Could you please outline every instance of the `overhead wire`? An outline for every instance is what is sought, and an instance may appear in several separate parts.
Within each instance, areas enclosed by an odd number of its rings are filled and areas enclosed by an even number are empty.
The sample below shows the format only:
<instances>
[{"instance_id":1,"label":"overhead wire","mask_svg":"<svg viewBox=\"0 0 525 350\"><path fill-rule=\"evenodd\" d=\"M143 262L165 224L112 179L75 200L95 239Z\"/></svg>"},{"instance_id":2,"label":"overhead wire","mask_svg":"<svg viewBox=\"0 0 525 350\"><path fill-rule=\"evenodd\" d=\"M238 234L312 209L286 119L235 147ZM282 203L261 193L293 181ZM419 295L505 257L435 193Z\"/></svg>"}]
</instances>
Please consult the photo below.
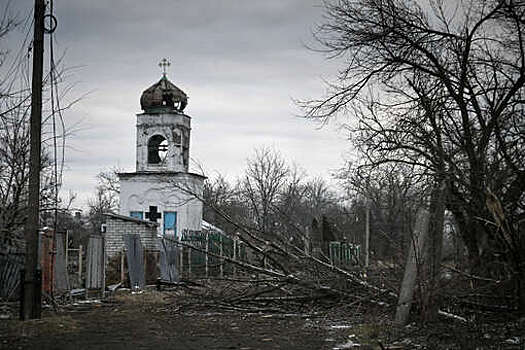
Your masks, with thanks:
<instances>
[{"instance_id":1,"label":"overhead wire","mask_svg":"<svg viewBox=\"0 0 525 350\"><path fill-rule=\"evenodd\" d=\"M64 166L65 162L65 158L66 136L66 128L64 119L62 113L62 109L60 103L60 97L59 93L58 84L55 83L54 85L56 100L57 112L59 119L61 127L62 132L61 137L61 150L62 150L61 154L60 169L58 173L58 181L61 185L62 183ZM56 73L56 65L54 61L54 57L52 54L53 64L55 67L55 75ZM60 76L60 73L57 75Z\"/></svg>"},{"instance_id":2,"label":"overhead wire","mask_svg":"<svg viewBox=\"0 0 525 350\"><path fill-rule=\"evenodd\" d=\"M57 21L54 15L54 5L53 0L50 0L49 5L49 13L44 16L49 19L49 27L44 30L49 36L49 49L50 53L49 60L49 74L51 115L53 150L53 221L54 231L57 232L58 220L59 192L62 181L62 175L64 159L65 137L64 124L61 112L59 98L57 69L54 54L54 33L57 23ZM62 157L60 168L60 175L59 177L58 162L58 149L57 118L57 114L61 121L62 131Z\"/></svg>"}]
</instances>

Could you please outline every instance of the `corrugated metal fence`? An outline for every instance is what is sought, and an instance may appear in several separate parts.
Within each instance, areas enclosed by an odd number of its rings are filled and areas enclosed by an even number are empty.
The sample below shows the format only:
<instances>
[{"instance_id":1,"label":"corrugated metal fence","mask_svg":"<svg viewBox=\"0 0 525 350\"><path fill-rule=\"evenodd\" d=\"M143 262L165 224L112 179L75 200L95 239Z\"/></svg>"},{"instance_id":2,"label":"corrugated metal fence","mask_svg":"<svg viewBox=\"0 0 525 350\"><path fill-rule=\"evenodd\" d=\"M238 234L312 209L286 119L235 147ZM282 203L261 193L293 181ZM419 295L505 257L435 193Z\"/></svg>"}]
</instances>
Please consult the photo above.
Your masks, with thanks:
<instances>
[{"instance_id":1,"label":"corrugated metal fence","mask_svg":"<svg viewBox=\"0 0 525 350\"><path fill-rule=\"evenodd\" d=\"M20 271L23 267L25 254L24 250L16 247L9 246L0 249L0 298L7 299L16 295L19 288L20 276Z\"/></svg>"}]
</instances>

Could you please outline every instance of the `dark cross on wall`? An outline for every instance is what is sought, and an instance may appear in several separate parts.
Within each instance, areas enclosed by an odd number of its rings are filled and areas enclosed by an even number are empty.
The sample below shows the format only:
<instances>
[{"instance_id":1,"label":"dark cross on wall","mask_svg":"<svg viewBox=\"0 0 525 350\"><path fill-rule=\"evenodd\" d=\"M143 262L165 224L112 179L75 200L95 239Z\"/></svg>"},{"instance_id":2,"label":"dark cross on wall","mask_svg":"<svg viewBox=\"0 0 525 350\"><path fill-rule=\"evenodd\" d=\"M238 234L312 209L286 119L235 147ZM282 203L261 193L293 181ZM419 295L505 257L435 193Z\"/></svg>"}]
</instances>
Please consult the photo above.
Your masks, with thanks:
<instances>
[{"instance_id":1,"label":"dark cross on wall","mask_svg":"<svg viewBox=\"0 0 525 350\"><path fill-rule=\"evenodd\" d=\"M153 222L157 222L157 219L160 219L162 215L157 210L157 206L149 206L149 212L146 212L145 215L146 218Z\"/></svg>"}]
</instances>

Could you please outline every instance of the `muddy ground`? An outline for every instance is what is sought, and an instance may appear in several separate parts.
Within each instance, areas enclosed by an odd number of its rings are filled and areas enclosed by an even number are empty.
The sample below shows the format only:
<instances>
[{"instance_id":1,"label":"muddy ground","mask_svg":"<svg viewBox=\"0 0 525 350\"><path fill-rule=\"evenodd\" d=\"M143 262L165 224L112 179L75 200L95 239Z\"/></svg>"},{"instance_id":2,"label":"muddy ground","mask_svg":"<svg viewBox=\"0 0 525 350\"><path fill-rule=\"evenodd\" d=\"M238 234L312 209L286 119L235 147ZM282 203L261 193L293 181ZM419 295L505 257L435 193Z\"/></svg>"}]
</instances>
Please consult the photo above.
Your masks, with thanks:
<instances>
[{"instance_id":1,"label":"muddy ground","mask_svg":"<svg viewBox=\"0 0 525 350\"><path fill-rule=\"evenodd\" d=\"M294 311L273 310L271 305L258 311L237 310L233 307L217 303L215 298L189 296L179 290L158 291L152 290L133 295L130 290L120 290L116 295L102 300L71 300L44 308L42 320L17 321L17 303L0 303L0 349L227 349L378 349L525 349L525 320L511 321L510 315L499 315L500 321L484 324L477 322L462 322L445 317L439 324L421 327L410 326L398 331L391 326L391 310L382 306L377 308L361 305L333 304L329 307L316 305L304 305Z\"/></svg>"},{"instance_id":2,"label":"muddy ground","mask_svg":"<svg viewBox=\"0 0 525 350\"><path fill-rule=\"evenodd\" d=\"M0 320L0 349L205 349L332 349L340 343L347 343L349 328L348 322L328 321L325 313L295 313L289 314L266 312L253 313L231 310L211 309L201 304L199 300L187 301L182 305L172 293L151 291L141 294L132 295L125 291L119 295L104 301L87 303L79 302L55 310L49 307L44 309L42 319L23 322L16 320L16 305L12 304L10 310L4 309L3 317L10 313L11 319Z\"/></svg>"}]
</instances>

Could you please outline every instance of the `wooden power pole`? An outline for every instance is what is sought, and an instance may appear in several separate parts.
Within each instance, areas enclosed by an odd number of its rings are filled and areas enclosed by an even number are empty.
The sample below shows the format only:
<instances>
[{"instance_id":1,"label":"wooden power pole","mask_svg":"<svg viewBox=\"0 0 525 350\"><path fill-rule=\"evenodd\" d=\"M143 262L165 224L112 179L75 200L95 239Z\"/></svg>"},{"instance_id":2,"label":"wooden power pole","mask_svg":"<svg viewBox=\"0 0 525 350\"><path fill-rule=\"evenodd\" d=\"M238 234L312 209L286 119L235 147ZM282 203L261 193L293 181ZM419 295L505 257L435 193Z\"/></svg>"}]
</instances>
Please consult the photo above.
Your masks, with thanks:
<instances>
[{"instance_id":1,"label":"wooden power pole","mask_svg":"<svg viewBox=\"0 0 525 350\"><path fill-rule=\"evenodd\" d=\"M32 80L32 92L30 126L30 166L28 204L28 216L25 228L26 253L25 258L25 268L22 274L23 278L20 315L22 320L40 318L41 310L41 278L38 267L39 218L40 182L41 150L41 132L42 98L43 62L44 40L44 25L45 5L44 0L35 0L34 17L33 57Z\"/></svg>"}]
</instances>

